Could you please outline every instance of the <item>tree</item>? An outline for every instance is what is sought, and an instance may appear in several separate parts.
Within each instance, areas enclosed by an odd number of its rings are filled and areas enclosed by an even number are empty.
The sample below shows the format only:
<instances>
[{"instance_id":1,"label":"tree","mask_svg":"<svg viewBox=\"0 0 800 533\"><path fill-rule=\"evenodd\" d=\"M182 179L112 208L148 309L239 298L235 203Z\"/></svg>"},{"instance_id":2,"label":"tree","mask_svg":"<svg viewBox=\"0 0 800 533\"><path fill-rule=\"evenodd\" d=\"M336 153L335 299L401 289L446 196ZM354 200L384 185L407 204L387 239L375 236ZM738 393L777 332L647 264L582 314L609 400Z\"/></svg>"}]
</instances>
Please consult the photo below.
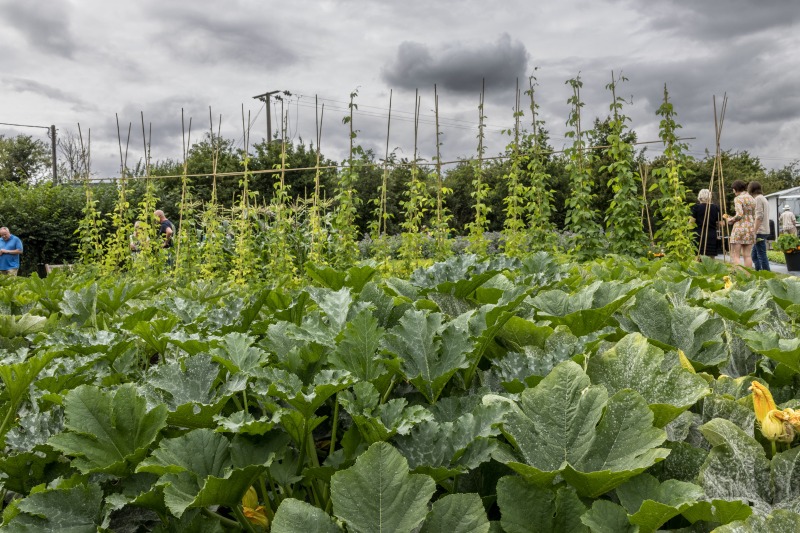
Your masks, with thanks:
<instances>
[{"instance_id":1,"label":"tree","mask_svg":"<svg viewBox=\"0 0 800 533\"><path fill-rule=\"evenodd\" d=\"M46 174L51 161L50 149L45 143L28 135L21 135L14 137L7 137L0 135L0 181L19 183L32 183L42 180Z\"/></svg>"},{"instance_id":2,"label":"tree","mask_svg":"<svg viewBox=\"0 0 800 533\"><path fill-rule=\"evenodd\" d=\"M58 160L58 171L59 179L64 182L73 181L82 178L83 164L85 158L81 146L80 140L77 134L71 130L66 130L59 135L57 140Z\"/></svg>"},{"instance_id":3,"label":"tree","mask_svg":"<svg viewBox=\"0 0 800 533\"><path fill-rule=\"evenodd\" d=\"M800 160L796 160L791 163L778 170L773 169L768 172L762 182L763 192L768 194L786 189L800 186Z\"/></svg>"}]
</instances>

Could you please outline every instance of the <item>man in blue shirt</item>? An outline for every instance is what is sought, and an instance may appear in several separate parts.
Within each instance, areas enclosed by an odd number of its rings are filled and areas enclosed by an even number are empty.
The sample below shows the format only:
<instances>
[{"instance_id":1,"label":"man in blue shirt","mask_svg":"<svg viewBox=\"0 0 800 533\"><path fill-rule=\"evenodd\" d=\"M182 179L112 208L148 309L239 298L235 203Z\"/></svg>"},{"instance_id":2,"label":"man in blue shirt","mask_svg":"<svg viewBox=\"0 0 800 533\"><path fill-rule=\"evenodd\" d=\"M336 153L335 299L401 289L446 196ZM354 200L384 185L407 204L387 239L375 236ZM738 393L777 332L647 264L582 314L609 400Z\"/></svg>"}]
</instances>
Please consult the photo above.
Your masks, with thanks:
<instances>
[{"instance_id":1,"label":"man in blue shirt","mask_svg":"<svg viewBox=\"0 0 800 533\"><path fill-rule=\"evenodd\" d=\"M7 227L0 227L0 274L5 275L16 276L20 265L20 256L23 251L23 246L21 240L17 237L11 234Z\"/></svg>"}]
</instances>

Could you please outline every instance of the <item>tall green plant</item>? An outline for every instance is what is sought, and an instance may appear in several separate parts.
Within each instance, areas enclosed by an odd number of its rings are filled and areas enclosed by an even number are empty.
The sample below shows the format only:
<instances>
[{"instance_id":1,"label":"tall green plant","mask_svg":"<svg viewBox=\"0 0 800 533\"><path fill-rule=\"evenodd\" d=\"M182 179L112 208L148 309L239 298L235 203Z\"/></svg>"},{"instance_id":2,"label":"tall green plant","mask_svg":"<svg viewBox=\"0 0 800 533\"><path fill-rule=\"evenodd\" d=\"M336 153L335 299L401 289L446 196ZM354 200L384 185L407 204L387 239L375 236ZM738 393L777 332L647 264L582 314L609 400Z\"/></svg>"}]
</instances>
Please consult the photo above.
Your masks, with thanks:
<instances>
[{"instance_id":1,"label":"tall green plant","mask_svg":"<svg viewBox=\"0 0 800 533\"><path fill-rule=\"evenodd\" d=\"M650 187L650 191L658 189L661 195L656 201L655 216L660 225L654 235L670 257L680 260L688 260L694 256L694 247L692 239L691 210L685 200L686 194L685 179L690 173L686 166L690 158L685 152L687 145L679 141L676 131L682 127L675 121L676 115L665 84L664 91L664 100L657 113L661 118L659 135L664 145L665 166L652 170L657 182Z\"/></svg>"},{"instance_id":2,"label":"tall green plant","mask_svg":"<svg viewBox=\"0 0 800 533\"><path fill-rule=\"evenodd\" d=\"M527 160L527 170L530 176L528 192L528 224L531 246L531 250L553 250L555 237L555 228L550 219L552 214L553 192L550 188L550 177L546 168L546 152L544 122L538 118L538 105L535 99L536 78L532 75L529 79L529 88L526 92L530 98L530 104L532 127L532 133L528 136L526 144L529 145Z\"/></svg>"},{"instance_id":3,"label":"tall green plant","mask_svg":"<svg viewBox=\"0 0 800 533\"><path fill-rule=\"evenodd\" d=\"M580 90L583 84L579 76L566 82L573 89L573 95L568 99L571 109L567 125L574 128L565 135L573 140L572 146L565 151L568 161L566 168L569 174L571 192L567 202L566 228L573 233L574 244L571 250L579 259L585 260L599 255L602 250L602 228L598 222L599 216L595 207L596 196L593 192L594 184L590 163L593 156L589 150L586 141L589 132L583 131L581 127L581 109L584 105L580 98Z\"/></svg>"},{"instance_id":4,"label":"tall green plant","mask_svg":"<svg viewBox=\"0 0 800 533\"><path fill-rule=\"evenodd\" d=\"M190 118L188 136L183 146L183 166L181 172L181 195L178 224L179 231L175 239L175 269L178 273L192 277L197 273L199 267L198 240L197 234L198 226L197 214L199 207L199 203L195 198L193 188L188 177L188 155L191 142L191 120Z\"/></svg>"},{"instance_id":5,"label":"tall green plant","mask_svg":"<svg viewBox=\"0 0 800 533\"><path fill-rule=\"evenodd\" d=\"M424 224L429 212L435 205L435 201L428 191L427 182L427 174L420 169L417 149L418 145L418 135L420 99L418 92L415 99L414 150L408 187L404 192L405 199L400 202L405 217L401 225L402 230L401 238L400 255L407 270L413 269L418 263L422 257L423 244L426 237Z\"/></svg>"},{"instance_id":6,"label":"tall green plant","mask_svg":"<svg viewBox=\"0 0 800 533\"><path fill-rule=\"evenodd\" d=\"M485 86L482 86L479 100L478 111L479 118L477 158L472 161L473 175L472 184L473 190L469 195L475 200L474 209L475 213L474 220L466 225L468 232L468 251L483 257L487 252L488 244L484 236L489 224L488 216L491 210L487 202L490 190L489 186L484 177L483 159L485 155L485 123L484 106Z\"/></svg>"},{"instance_id":7,"label":"tall green plant","mask_svg":"<svg viewBox=\"0 0 800 533\"><path fill-rule=\"evenodd\" d=\"M210 199L203 206L199 221L200 229L203 235L201 241L198 245L199 249L199 269L202 277L209 280L227 273L225 267L228 263L225 252L226 237L224 227L225 222L222 212L222 208L218 202L217 185L217 173L220 149L222 144L219 133L215 136L213 126L213 119L209 108L210 127L209 140L211 148L212 162L212 179ZM221 126L218 122L218 133Z\"/></svg>"},{"instance_id":8,"label":"tall green plant","mask_svg":"<svg viewBox=\"0 0 800 533\"><path fill-rule=\"evenodd\" d=\"M436 148L435 180L436 186L436 204L435 217L432 222L435 245L435 260L443 260L452 253L448 241L450 231L449 224L452 218L444 202L447 196L452 194L452 190L443 186L443 180L441 154L441 147L439 121L438 93L434 85L435 95Z\"/></svg>"},{"instance_id":9,"label":"tall green plant","mask_svg":"<svg viewBox=\"0 0 800 533\"><path fill-rule=\"evenodd\" d=\"M286 175L287 165L286 156L287 152L286 145L288 114L284 114L282 125L281 158L275 183L273 195L269 205L269 213L273 218L269 233L272 245L269 253L267 270L270 280L280 285L284 285L292 280L296 272L295 260L290 240L294 232L293 223L293 213L289 188L286 182Z\"/></svg>"},{"instance_id":10,"label":"tall green plant","mask_svg":"<svg viewBox=\"0 0 800 533\"><path fill-rule=\"evenodd\" d=\"M628 128L626 124L630 119L623 112L624 98L616 96L617 84L628 80L622 76L615 78L612 71L612 82L605 87L612 93L612 102L610 106L613 115L609 123L611 132L607 139L608 146L604 150L611 161L608 165L601 167L600 171L609 175L608 186L613 191L614 196L606 212L606 229L609 235L609 249L615 253L635 256L643 254L645 247L645 236L642 224L642 204L639 185L641 180L635 169L633 145L623 139Z\"/></svg>"},{"instance_id":11,"label":"tall green plant","mask_svg":"<svg viewBox=\"0 0 800 533\"><path fill-rule=\"evenodd\" d=\"M356 223L357 210L359 199L356 193L356 188L361 160L359 156L363 154L363 149L354 143L359 130L354 129L353 118L354 111L358 109L357 104L353 101L358 94L357 90L350 93L350 101L348 105L349 115L344 117L342 122L349 126L349 153L346 167L339 174L336 198L336 206L333 221L333 228L331 257L333 264L340 266L349 265L359 252L357 246L358 230Z\"/></svg>"},{"instance_id":12,"label":"tall green plant","mask_svg":"<svg viewBox=\"0 0 800 533\"><path fill-rule=\"evenodd\" d=\"M322 205L321 190L321 171L320 167L321 153L320 149L322 129L322 123L324 116L324 103L320 112L317 100L315 99L315 115L316 134L314 188L312 201L309 210L309 248L308 257L311 262L317 264L323 264L325 261L325 252L327 237L328 236L323 225L323 217L324 209Z\"/></svg>"},{"instance_id":13,"label":"tall green plant","mask_svg":"<svg viewBox=\"0 0 800 533\"><path fill-rule=\"evenodd\" d=\"M231 225L234 235L234 250L230 273L230 278L234 283L242 285L253 279L256 275L257 256L255 252L255 229L253 223L256 208L255 203L256 193L250 190L250 179L252 175L249 168L249 129L245 129L243 113L243 132L245 151L242 163L243 169L243 174L239 183L241 188L239 203L232 208L232 220Z\"/></svg>"},{"instance_id":14,"label":"tall green plant","mask_svg":"<svg viewBox=\"0 0 800 533\"><path fill-rule=\"evenodd\" d=\"M525 218L527 206L528 187L525 183L524 174L526 167L520 145L520 119L523 115L520 106L520 91L517 85L514 113L515 125L513 130L506 130L505 133L514 137L506 149L510 154L509 168L503 178L507 183L508 192L504 199L505 209L505 219L503 233L505 244L505 254L516 258L526 252Z\"/></svg>"},{"instance_id":15,"label":"tall green plant","mask_svg":"<svg viewBox=\"0 0 800 533\"><path fill-rule=\"evenodd\" d=\"M86 201L82 210L83 216L76 231L78 252L81 262L86 265L101 265L103 260L103 232L105 223L100 212L97 207L98 202L94 197L89 181L90 175L90 149L91 133L90 129L86 148L84 147L83 138L79 125L81 160L83 171L83 182Z\"/></svg>"},{"instance_id":16,"label":"tall green plant","mask_svg":"<svg viewBox=\"0 0 800 533\"><path fill-rule=\"evenodd\" d=\"M108 215L114 232L106 240L103 261L103 274L112 275L120 270L127 270L130 266L132 252L131 248L133 231L133 224L131 220L130 203L127 196L130 191L127 188L127 183L124 173L122 177L117 183L117 200L114 206L114 210Z\"/></svg>"},{"instance_id":17,"label":"tall green plant","mask_svg":"<svg viewBox=\"0 0 800 533\"><path fill-rule=\"evenodd\" d=\"M84 186L86 201L83 211L83 217L79 223L76 233L78 236L78 252L82 263L86 265L102 265L104 256L103 233L105 224L101 214L97 207L98 200L94 199L93 193L88 183L87 179Z\"/></svg>"}]
</instances>

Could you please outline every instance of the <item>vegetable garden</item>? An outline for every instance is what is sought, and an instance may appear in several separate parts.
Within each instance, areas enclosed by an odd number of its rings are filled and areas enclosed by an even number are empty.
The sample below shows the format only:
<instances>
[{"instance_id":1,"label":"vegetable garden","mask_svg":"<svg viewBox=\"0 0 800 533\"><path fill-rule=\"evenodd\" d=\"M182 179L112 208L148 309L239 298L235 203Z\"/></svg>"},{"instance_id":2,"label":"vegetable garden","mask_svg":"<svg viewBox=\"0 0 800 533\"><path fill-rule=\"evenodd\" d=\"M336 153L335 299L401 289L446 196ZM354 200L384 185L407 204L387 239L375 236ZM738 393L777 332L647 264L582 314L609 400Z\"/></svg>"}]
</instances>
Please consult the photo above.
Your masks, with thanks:
<instances>
[{"instance_id":1,"label":"vegetable garden","mask_svg":"<svg viewBox=\"0 0 800 533\"><path fill-rule=\"evenodd\" d=\"M220 531L415 531L653 531L657 530L710 531L793 531L800 523L794 428L787 415L777 434L764 431L750 391L758 383L783 407L798 407L800 283L795 279L735 272L712 260L693 264L613 258L575 265L541 252L521 260L499 257L484 262L465 254L417 271L407 279L383 277L371 266L309 269L314 282L299 290L258 289L205 282L177 283L62 275L2 281L2 437L6 451L0 462L5 499L4 528L10 531Z\"/></svg>"},{"instance_id":2,"label":"vegetable garden","mask_svg":"<svg viewBox=\"0 0 800 533\"><path fill-rule=\"evenodd\" d=\"M666 90L659 112L666 164L644 188L630 143L624 142L627 118L612 74L612 140L604 173L615 200L603 215L593 208L591 157L581 120L580 79L570 80L572 145L567 152L572 188L564 234L556 234L550 219L553 199L545 169L533 77L528 88L532 131L524 131L519 90L510 142L501 254L488 248L482 98L479 107L478 155L474 161L474 219L467 228L465 252L455 254L439 161L424 167L415 156L408 166L400 236L386 235L389 144L370 231L371 258L359 261L355 180L360 162L351 94L350 158L337 173L338 193L328 200L318 187L324 168L317 157L315 191L302 199L286 186L286 160L269 172L240 174L240 193L233 208L224 209L216 196L216 172L209 202L198 201L184 164L175 248L164 251L151 219L159 201L148 169L140 205L131 206L123 154L116 207L108 219L100 215L90 185L78 242L83 265L43 278L0 278L0 479L4 531L311 532L707 532L795 531L800 529L800 447L793 445L800 426L800 282L795 278L742 270L695 256L682 179L686 157ZM274 178L274 195L265 203L249 189L255 176ZM651 206L660 222L650 236L644 229Z\"/></svg>"}]
</instances>

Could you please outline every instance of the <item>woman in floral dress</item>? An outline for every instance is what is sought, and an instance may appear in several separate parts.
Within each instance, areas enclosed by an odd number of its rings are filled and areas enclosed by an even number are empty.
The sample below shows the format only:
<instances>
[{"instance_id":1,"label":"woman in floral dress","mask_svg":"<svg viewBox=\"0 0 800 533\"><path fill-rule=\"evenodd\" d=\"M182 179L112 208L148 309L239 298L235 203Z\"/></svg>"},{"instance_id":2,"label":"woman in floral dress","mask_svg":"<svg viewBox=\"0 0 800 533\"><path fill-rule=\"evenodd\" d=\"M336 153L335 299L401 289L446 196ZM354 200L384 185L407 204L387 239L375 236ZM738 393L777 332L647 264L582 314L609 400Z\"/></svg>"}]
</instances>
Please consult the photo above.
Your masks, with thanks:
<instances>
[{"instance_id":1,"label":"woman in floral dress","mask_svg":"<svg viewBox=\"0 0 800 533\"><path fill-rule=\"evenodd\" d=\"M742 255L744 267L753 268L751 253L755 241L756 235L755 218L756 202L747 192L747 185L744 181L736 180L732 185L735 196L734 204L736 215L732 217L726 217L727 225L733 224L730 239L733 263L739 263Z\"/></svg>"}]
</instances>

